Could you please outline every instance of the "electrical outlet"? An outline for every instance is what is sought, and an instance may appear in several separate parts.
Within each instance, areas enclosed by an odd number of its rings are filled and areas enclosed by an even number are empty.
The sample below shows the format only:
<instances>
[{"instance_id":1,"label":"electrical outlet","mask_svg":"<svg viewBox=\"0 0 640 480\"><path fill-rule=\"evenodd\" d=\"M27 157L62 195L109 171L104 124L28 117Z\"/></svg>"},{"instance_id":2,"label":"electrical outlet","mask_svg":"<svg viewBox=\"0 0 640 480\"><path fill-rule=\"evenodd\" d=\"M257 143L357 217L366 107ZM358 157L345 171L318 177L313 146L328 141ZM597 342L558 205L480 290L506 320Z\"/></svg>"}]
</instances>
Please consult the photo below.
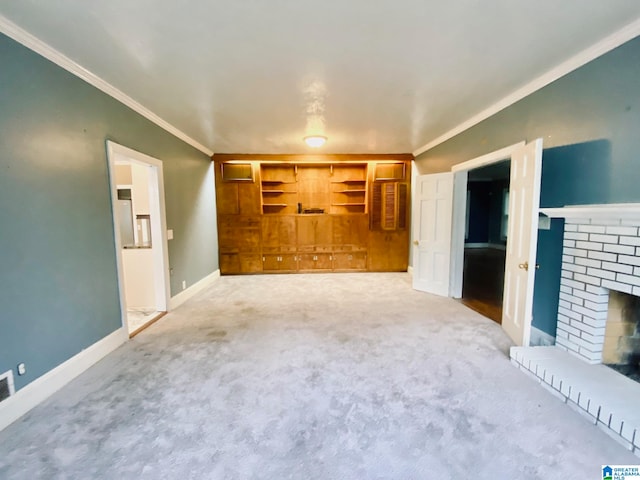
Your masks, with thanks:
<instances>
[{"instance_id":1,"label":"electrical outlet","mask_svg":"<svg viewBox=\"0 0 640 480\"><path fill-rule=\"evenodd\" d=\"M25 374L26 374L26 367L25 363L19 363L17 367L18 374L21 376Z\"/></svg>"},{"instance_id":2,"label":"electrical outlet","mask_svg":"<svg viewBox=\"0 0 640 480\"><path fill-rule=\"evenodd\" d=\"M186 288L186 280L183 280L182 283L182 289L185 290Z\"/></svg>"}]
</instances>

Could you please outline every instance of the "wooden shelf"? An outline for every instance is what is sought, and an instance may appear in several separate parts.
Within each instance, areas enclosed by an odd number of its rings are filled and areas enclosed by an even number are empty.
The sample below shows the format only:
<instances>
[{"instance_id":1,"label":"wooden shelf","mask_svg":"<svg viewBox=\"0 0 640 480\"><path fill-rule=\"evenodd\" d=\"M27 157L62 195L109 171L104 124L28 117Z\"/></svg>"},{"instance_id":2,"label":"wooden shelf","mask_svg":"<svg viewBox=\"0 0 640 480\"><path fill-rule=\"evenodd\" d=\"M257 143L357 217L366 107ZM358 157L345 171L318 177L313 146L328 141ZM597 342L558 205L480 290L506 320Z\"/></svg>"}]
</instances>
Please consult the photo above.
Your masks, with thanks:
<instances>
[{"instance_id":1,"label":"wooden shelf","mask_svg":"<svg viewBox=\"0 0 640 480\"><path fill-rule=\"evenodd\" d=\"M349 189L345 190L340 190L333 192L336 193L340 193L349 194L360 193L358 194L366 193L366 189Z\"/></svg>"},{"instance_id":2,"label":"wooden shelf","mask_svg":"<svg viewBox=\"0 0 640 480\"><path fill-rule=\"evenodd\" d=\"M263 207L282 208L289 206L287 205L289 204L276 204L267 203L263 204Z\"/></svg>"},{"instance_id":3,"label":"wooden shelf","mask_svg":"<svg viewBox=\"0 0 640 480\"><path fill-rule=\"evenodd\" d=\"M262 194L275 194L292 193L296 193L294 192L286 192L283 190L262 190Z\"/></svg>"},{"instance_id":4,"label":"wooden shelf","mask_svg":"<svg viewBox=\"0 0 640 480\"><path fill-rule=\"evenodd\" d=\"M350 179L352 180L333 181L330 183L343 183L347 184L362 183L366 183L366 180L364 179L359 180L355 179Z\"/></svg>"},{"instance_id":5,"label":"wooden shelf","mask_svg":"<svg viewBox=\"0 0 640 480\"><path fill-rule=\"evenodd\" d=\"M365 203L332 203L333 206L365 206Z\"/></svg>"}]
</instances>

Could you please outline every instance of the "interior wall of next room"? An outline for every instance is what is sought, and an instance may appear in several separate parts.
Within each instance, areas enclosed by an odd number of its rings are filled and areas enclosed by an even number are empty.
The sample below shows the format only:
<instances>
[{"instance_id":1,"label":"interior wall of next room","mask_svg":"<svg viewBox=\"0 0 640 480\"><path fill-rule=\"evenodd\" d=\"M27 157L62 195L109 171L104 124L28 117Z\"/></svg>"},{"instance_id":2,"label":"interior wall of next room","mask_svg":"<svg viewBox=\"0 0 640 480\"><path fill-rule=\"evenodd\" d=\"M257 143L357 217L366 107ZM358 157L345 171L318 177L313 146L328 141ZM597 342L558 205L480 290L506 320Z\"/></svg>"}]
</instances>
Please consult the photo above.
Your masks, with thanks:
<instances>
[{"instance_id":1,"label":"interior wall of next room","mask_svg":"<svg viewBox=\"0 0 640 480\"><path fill-rule=\"evenodd\" d=\"M0 35L0 202L0 257L3 267L0 274L0 338L4 339L0 353L0 372L13 370L17 389L21 388L121 327L113 225L105 142L109 139L163 161L167 222L175 237L168 243L172 296L181 291L181 283L193 284L218 269L217 239L214 178L210 158L149 121L114 99L4 35ZM19 377L16 366L24 361L27 373Z\"/></svg>"},{"instance_id":2,"label":"interior wall of next room","mask_svg":"<svg viewBox=\"0 0 640 480\"><path fill-rule=\"evenodd\" d=\"M467 186L469 198L469 224L468 233L465 244L487 244L493 246L504 246L507 242L502 236L502 228L504 191L509 187L508 180L495 180L491 181L469 181Z\"/></svg>"}]
</instances>

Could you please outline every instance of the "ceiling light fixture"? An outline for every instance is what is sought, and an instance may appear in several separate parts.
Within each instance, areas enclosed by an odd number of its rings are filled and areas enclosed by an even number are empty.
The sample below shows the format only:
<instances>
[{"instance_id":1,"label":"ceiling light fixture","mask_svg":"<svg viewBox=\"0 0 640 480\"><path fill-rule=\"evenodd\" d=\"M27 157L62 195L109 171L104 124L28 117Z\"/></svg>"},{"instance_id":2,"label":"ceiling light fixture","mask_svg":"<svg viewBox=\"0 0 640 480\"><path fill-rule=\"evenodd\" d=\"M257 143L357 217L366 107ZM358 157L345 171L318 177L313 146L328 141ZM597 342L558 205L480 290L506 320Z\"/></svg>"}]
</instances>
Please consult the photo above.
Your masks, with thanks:
<instances>
[{"instance_id":1,"label":"ceiling light fixture","mask_svg":"<svg viewBox=\"0 0 640 480\"><path fill-rule=\"evenodd\" d=\"M318 148L322 146L326 143L327 139L327 137L326 136L318 135L309 135L311 136L307 136L303 139L307 145L313 148Z\"/></svg>"}]
</instances>

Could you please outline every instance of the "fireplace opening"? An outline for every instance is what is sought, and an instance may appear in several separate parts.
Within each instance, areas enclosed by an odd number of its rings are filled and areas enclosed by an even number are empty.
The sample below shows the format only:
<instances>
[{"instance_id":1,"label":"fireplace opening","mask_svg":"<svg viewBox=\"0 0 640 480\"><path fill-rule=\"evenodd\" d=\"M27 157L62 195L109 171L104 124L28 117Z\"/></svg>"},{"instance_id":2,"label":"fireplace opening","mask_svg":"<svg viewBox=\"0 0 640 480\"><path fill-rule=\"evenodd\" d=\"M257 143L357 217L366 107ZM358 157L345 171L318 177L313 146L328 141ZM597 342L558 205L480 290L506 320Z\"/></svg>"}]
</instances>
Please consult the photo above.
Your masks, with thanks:
<instances>
[{"instance_id":1,"label":"fireplace opening","mask_svg":"<svg viewBox=\"0 0 640 480\"><path fill-rule=\"evenodd\" d=\"M609 301L608 312L603 349L603 363L624 375L640 383L640 297L611 290L609 294Z\"/></svg>"}]
</instances>

